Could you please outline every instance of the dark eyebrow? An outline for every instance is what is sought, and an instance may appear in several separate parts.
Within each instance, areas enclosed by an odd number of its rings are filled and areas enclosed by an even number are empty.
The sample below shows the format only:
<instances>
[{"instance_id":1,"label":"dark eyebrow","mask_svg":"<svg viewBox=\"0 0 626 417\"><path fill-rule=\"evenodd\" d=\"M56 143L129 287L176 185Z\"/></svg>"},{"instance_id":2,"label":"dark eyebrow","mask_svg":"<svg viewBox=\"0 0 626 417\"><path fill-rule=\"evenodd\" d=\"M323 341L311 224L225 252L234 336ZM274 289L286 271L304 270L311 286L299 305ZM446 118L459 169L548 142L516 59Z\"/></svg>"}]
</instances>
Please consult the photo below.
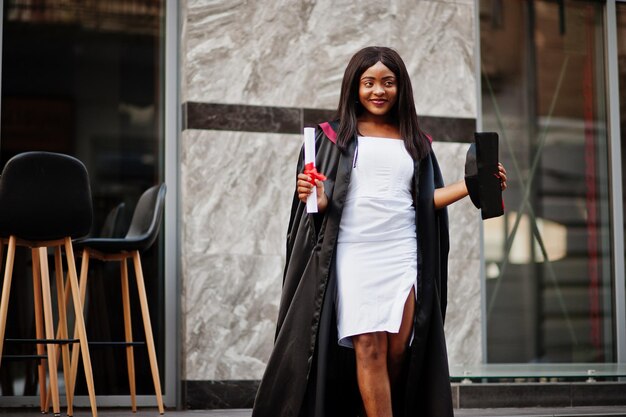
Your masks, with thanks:
<instances>
[{"instance_id":1,"label":"dark eyebrow","mask_svg":"<svg viewBox=\"0 0 626 417\"><path fill-rule=\"evenodd\" d=\"M366 80L373 80L376 78L372 76L361 77L361 81ZM382 77L382 80L394 79L397 78L393 75L389 75L389 76Z\"/></svg>"}]
</instances>

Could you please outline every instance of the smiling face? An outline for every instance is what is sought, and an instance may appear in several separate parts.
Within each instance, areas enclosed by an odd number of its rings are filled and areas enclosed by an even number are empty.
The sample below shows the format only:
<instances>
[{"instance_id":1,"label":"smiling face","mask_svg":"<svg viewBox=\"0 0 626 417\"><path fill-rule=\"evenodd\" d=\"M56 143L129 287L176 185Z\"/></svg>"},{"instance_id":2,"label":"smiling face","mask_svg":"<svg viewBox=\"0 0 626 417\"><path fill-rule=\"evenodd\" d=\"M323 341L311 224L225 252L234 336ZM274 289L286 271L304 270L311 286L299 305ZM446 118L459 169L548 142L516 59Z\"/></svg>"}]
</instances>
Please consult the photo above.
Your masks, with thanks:
<instances>
[{"instance_id":1,"label":"smiling face","mask_svg":"<svg viewBox=\"0 0 626 417\"><path fill-rule=\"evenodd\" d=\"M359 87L359 100L365 111L361 116L367 118L377 118L388 119L391 110L395 105L397 98L397 82L396 75L386 66L382 62L378 62L364 71L360 78Z\"/></svg>"}]
</instances>

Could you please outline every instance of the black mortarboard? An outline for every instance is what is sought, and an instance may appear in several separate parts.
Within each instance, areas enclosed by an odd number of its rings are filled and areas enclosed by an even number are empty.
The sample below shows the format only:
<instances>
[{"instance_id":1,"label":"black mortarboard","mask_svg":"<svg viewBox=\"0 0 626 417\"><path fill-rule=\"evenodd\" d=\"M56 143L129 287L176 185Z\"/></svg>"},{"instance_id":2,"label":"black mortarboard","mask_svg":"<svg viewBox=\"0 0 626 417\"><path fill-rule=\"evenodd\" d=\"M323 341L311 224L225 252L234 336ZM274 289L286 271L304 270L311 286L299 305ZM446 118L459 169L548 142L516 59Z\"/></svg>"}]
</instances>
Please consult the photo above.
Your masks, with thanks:
<instances>
[{"instance_id":1,"label":"black mortarboard","mask_svg":"<svg viewBox=\"0 0 626 417\"><path fill-rule=\"evenodd\" d=\"M499 176L498 163L498 134L494 132L476 132L474 135L475 139L475 143L471 144L467 154L465 168L465 180L469 195L473 203L476 207L481 209L481 214L483 219L501 216L504 212L504 207L502 197L501 181Z\"/></svg>"}]
</instances>

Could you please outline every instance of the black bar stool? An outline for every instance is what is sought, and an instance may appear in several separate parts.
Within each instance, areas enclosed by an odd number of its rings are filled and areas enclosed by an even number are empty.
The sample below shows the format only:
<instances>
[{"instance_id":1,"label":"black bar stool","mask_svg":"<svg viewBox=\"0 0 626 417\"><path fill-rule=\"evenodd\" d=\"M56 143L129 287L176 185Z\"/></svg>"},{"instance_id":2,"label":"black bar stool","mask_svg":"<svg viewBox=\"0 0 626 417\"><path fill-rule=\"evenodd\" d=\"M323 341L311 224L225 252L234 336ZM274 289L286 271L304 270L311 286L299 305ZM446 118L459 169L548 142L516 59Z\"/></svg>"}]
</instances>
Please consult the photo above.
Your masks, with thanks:
<instances>
[{"instance_id":1,"label":"black bar stool","mask_svg":"<svg viewBox=\"0 0 626 417\"><path fill-rule=\"evenodd\" d=\"M125 208L125 203L121 202L109 211L101 228L99 237L117 237L122 236L125 232L122 223L122 215ZM87 271L81 270L81 274L79 280L79 287L81 287L81 302L85 305L85 290L82 283L85 279ZM50 386L48 389L46 399L41 409L47 411L51 396ZM70 290L69 285L69 280L67 280L65 286L65 291L64 295L66 303L69 299L69 294ZM60 325L61 321L59 316L59 324L57 327L57 339L61 338L61 332L62 326ZM70 385L74 387L75 379L70 379ZM68 410L69 416L72 413L71 404ZM74 373L69 376L75 378L77 374ZM89 346L93 346L94 342L89 342ZM59 353L57 350L57 362L58 362ZM75 332L74 338L76 338L77 333ZM62 299L60 295L58 299ZM76 355L77 357L78 352L77 350Z\"/></svg>"},{"instance_id":2,"label":"black bar stool","mask_svg":"<svg viewBox=\"0 0 626 417\"><path fill-rule=\"evenodd\" d=\"M0 308L0 362L2 357L15 251L17 245L30 248L32 253L36 331L37 356L45 357L48 363L50 385L54 415L60 415L56 346L61 346L68 410L68 415L72 415L73 386L67 371L69 367L69 344L74 345L74 351L78 351L76 341L82 346L82 358L93 416L97 416L97 410L91 363L85 329L82 305L71 239L84 236L90 231L92 220L92 205L88 174L83 164L77 159L67 155L45 152L27 152L14 157L7 162L0 179L0 259L3 252L2 243L8 243L8 248ZM68 339L61 247L66 252L69 285L74 306L76 335L74 339ZM59 338L55 338L48 264L48 248L54 248L57 292L57 304L59 311ZM39 372L41 408L45 413L46 378L44 364L40 362ZM44 356L44 344L48 349Z\"/></svg>"},{"instance_id":3,"label":"black bar stool","mask_svg":"<svg viewBox=\"0 0 626 417\"><path fill-rule=\"evenodd\" d=\"M158 235L163 215L166 190L166 184L152 186L141 195L134 212L129 229L124 238L91 238L79 239L73 243L76 250L82 250L81 279L81 286L83 301L86 284L86 274L90 257L104 261L119 261L121 270L122 298L125 329L125 342L97 342L101 345L126 345L127 361L132 410L136 413L136 400L134 358L133 347L139 343L133 341L131 320L127 263L127 258L132 258L134 266L136 280L150 365L159 413L163 414L164 410L158 366L141 263L140 253L148 249L154 242ZM72 375L75 375L77 357L77 353L73 352L72 363Z\"/></svg>"}]
</instances>

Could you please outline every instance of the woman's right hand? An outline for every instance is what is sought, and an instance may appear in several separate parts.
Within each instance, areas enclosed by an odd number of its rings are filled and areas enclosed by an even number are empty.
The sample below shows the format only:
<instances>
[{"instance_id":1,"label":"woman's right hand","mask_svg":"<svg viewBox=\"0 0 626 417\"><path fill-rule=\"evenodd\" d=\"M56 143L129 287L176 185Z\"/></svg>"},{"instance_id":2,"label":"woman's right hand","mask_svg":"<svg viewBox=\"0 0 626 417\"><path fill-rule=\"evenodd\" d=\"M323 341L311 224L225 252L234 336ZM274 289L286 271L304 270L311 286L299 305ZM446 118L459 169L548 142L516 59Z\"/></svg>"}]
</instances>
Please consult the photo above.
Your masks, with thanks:
<instances>
[{"instance_id":1,"label":"woman's right hand","mask_svg":"<svg viewBox=\"0 0 626 417\"><path fill-rule=\"evenodd\" d=\"M299 173L297 177L297 189L298 199L306 204L308 197L313 191L314 186L310 183L311 177L303 173ZM317 196L318 212L324 212L328 204L327 196L324 191L324 183L319 180L315 180L316 186Z\"/></svg>"}]
</instances>

